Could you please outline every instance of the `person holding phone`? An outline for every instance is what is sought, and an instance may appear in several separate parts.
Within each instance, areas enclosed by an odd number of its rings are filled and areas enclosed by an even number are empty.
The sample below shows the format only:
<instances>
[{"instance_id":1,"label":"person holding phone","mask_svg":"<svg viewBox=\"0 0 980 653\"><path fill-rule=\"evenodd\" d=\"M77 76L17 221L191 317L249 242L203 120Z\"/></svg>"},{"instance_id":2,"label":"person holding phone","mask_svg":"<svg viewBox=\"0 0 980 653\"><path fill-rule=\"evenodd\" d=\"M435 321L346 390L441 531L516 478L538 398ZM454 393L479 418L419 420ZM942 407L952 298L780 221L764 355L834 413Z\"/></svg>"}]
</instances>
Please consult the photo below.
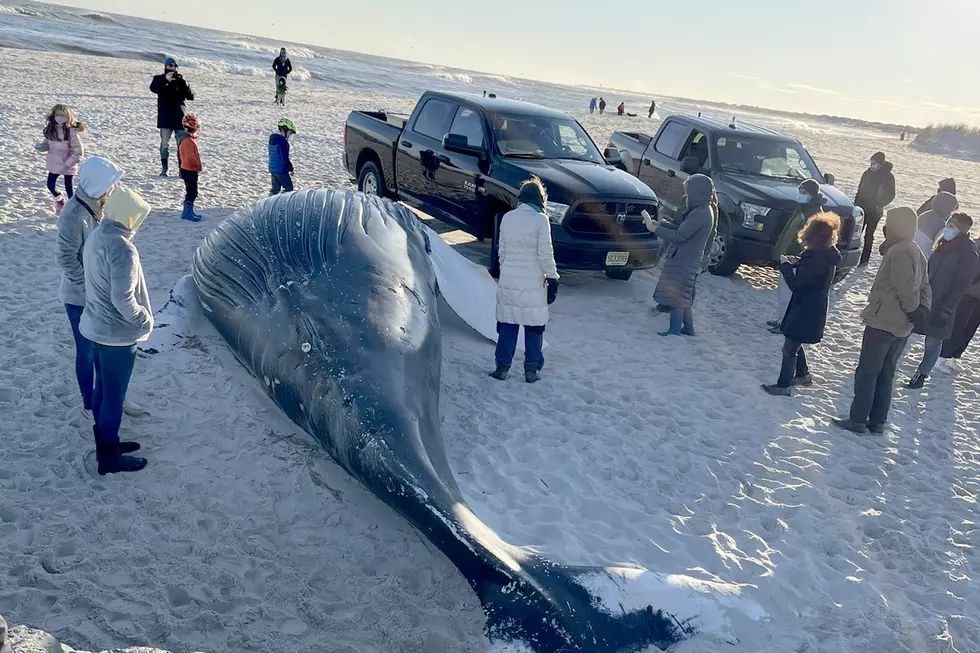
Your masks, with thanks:
<instances>
[{"instance_id":1,"label":"person holding phone","mask_svg":"<svg viewBox=\"0 0 980 653\"><path fill-rule=\"evenodd\" d=\"M163 74L154 76L150 86L150 91L157 95L158 111L157 125L160 131L161 140L160 151L162 171L160 175L166 177L168 173L169 155L169 146L171 138L182 129L186 110L185 101L194 101L194 95L190 87L179 72L178 65L175 59L167 58L165 64L165 70Z\"/></svg>"}]
</instances>

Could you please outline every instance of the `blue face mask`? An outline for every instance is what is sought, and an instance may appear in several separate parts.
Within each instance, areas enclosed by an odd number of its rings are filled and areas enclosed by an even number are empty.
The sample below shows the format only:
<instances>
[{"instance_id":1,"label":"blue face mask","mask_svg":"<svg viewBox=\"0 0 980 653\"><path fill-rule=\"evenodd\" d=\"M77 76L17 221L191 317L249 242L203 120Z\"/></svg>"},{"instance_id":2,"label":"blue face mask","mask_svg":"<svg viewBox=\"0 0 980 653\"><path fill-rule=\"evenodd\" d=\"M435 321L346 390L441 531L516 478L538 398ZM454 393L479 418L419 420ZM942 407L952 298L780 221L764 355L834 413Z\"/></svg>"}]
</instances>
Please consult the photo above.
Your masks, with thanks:
<instances>
[{"instance_id":1,"label":"blue face mask","mask_svg":"<svg viewBox=\"0 0 980 653\"><path fill-rule=\"evenodd\" d=\"M942 238L947 241L952 240L956 235L956 230L951 227L946 227L942 233Z\"/></svg>"},{"instance_id":2,"label":"blue face mask","mask_svg":"<svg viewBox=\"0 0 980 653\"><path fill-rule=\"evenodd\" d=\"M807 194L802 192L798 194L798 200L797 200L799 204L808 204L812 198Z\"/></svg>"}]
</instances>

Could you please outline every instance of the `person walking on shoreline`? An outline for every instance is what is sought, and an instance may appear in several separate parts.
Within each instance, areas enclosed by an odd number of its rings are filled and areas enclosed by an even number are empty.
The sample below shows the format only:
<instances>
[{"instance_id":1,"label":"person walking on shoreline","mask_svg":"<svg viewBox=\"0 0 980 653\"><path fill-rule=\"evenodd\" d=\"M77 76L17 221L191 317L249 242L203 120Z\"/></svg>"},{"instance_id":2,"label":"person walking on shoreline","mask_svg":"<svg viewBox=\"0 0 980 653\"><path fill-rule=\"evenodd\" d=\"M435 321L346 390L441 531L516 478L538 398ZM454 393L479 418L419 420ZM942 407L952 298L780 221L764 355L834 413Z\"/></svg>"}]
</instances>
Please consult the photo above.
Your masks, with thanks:
<instances>
[{"instance_id":1,"label":"person walking on shoreline","mask_svg":"<svg viewBox=\"0 0 980 653\"><path fill-rule=\"evenodd\" d=\"M600 97L598 105L600 115L602 115L607 105L606 100L605 102L604 98Z\"/></svg>"},{"instance_id":2,"label":"person walking on shoreline","mask_svg":"<svg viewBox=\"0 0 980 653\"><path fill-rule=\"evenodd\" d=\"M168 176L169 156L169 146L171 138L182 129L186 108L185 101L194 101L194 95L190 87L178 71L178 65L175 59L167 57L164 74L154 76L150 86L150 91L157 95L158 107L157 125L160 131L161 140L160 147L161 167L161 176Z\"/></svg>"},{"instance_id":3,"label":"person walking on shoreline","mask_svg":"<svg viewBox=\"0 0 980 653\"><path fill-rule=\"evenodd\" d=\"M652 119L652 118L656 111L656 100L652 101L648 112L648 119Z\"/></svg>"},{"instance_id":4,"label":"person walking on shoreline","mask_svg":"<svg viewBox=\"0 0 980 653\"><path fill-rule=\"evenodd\" d=\"M276 103L280 103L279 98L279 89L284 89L286 83L286 79L293 69L291 62L287 56L286 49L281 47L279 55L274 61L272 67L276 76L276 84L277 94ZM283 97L285 91L283 90Z\"/></svg>"},{"instance_id":5,"label":"person walking on shoreline","mask_svg":"<svg viewBox=\"0 0 980 653\"><path fill-rule=\"evenodd\" d=\"M884 152L877 152L871 158L869 167L863 174L860 181L854 204L862 208L865 213L865 224L864 247L858 266L866 266L869 262L873 247L875 234L885 209L894 199L896 194L895 181L892 171L894 165L887 161Z\"/></svg>"}]
</instances>

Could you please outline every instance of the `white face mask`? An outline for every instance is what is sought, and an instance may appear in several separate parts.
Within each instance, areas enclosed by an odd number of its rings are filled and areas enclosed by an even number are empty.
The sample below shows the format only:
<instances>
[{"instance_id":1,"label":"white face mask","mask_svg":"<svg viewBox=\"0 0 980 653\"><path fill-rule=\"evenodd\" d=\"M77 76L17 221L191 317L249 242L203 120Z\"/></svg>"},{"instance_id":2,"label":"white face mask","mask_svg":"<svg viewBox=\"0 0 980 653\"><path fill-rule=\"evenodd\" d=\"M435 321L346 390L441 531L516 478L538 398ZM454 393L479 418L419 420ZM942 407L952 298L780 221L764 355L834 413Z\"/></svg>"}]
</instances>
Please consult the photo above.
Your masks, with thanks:
<instances>
[{"instance_id":1,"label":"white face mask","mask_svg":"<svg viewBox=\"0 0 980 653\"><path fill-rule=\"evenodd\" d=\"M799 204L806 204L810 202L812 198L807 194L802 192L798 194L798 200L797 200Z\"/></svg>"},{"instance_id":2,"label":"white face mask","mask_svg":"<svg viewBox=\"0 0 980 653\"><path fill-rule=\"evenodd\" d=\"M65 125L67 122L67 116L57 115L54 119L55 123L59 125Z\"/></svg>"}]
</instances>

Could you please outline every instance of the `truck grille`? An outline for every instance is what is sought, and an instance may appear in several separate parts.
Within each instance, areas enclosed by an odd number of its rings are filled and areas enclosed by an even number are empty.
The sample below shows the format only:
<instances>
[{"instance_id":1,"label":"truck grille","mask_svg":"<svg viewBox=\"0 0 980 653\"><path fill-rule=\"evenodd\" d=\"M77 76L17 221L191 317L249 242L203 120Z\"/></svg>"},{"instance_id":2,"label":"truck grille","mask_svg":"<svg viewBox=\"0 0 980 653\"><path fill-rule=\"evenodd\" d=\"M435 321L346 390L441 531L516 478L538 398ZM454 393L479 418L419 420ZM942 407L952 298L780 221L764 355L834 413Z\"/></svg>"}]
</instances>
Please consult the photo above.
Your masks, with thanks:
<instances>
[{"instance_id":1,"label":"truck grille","mask_svg":"<svg viewBox=\"0 0 980 653\"><path fill-rule=\"evenodd\" d=\"M645 209L656 219L658 215L658 207L655 203L584 201L573 206L565 222L565 228L571 235L582 238L596 240L612 239L626 235L641 237L654 235L647 231L640 213Z\"/></svg>"},{"instance_id":2,"label":"truck grille","mask_svg":"<svg viewBox=\"0 0 980 653\"><path fill-rule=\"evenodd\" d=\"M841 228L838 244L839 247L845 247L849 245L854 235L855 221L853 217L844 217L840 216Z\"/></svg>"}]
</instances>

